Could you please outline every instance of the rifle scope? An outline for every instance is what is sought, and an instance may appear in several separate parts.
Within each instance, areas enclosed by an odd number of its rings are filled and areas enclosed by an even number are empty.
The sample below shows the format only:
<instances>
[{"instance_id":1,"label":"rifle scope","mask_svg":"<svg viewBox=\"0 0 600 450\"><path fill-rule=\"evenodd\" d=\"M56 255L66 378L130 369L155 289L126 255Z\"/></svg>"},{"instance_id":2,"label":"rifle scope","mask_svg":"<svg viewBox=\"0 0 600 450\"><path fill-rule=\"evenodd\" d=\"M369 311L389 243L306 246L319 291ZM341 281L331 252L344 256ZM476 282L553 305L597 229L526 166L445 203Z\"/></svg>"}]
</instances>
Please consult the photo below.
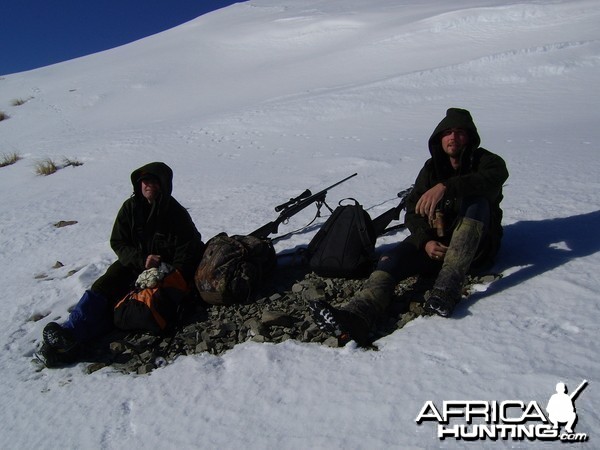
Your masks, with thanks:
<instances>
[{"instance_id":1,"label":"rifle scope","mask_svg":"<svg viewBox=\"0 0 600 450\"><path fill-rule=\"evenodd\" d=\"M279 212L288 207L298 202L299 201L312 195L312 192L308 189L307 189L298 196L294 198L292 198L288 201L282 204L275 207L275 212Z\"/></svg>"}]
</instances>

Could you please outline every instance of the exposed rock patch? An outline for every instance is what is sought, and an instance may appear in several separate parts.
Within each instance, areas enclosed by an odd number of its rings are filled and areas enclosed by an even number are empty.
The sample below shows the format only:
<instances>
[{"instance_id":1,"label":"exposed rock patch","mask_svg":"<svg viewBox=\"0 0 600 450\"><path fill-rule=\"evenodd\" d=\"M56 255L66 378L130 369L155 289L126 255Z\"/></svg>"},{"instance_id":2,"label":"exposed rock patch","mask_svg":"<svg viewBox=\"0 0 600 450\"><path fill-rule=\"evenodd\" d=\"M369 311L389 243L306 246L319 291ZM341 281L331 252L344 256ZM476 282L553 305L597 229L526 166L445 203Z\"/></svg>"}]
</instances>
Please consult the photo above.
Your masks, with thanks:
<instances>
[{"instance_id":1,"label":"exposed rock patch","mask_svg":"<svg viewBox=\"0 0 600 450\"><path fill-rule=\"evenodd\" d=\"M308 300L323 299L336 306L342 305L363 286L364 280L355 280L324 278L292 268L278 268L272 282L263 288L257 299L251 303L226 306L207 305L200 302L186 314L183 323L175 330L163 336L153 336L149 334L114 332L94 350L91 364L86 367L89 373L109 365L121 372L143 374L169 363L181 355L189 355L205 352L218 356L245 341L278 343L291 339L303 342L318 343L334 347L339 345L337 339L319 329L314 323L308 311ZM425 313L421 306L423 295L431 286L433 279L409 278L397 285L394 298L384 319L379 322L372 334L373 341L396 331L412 320Z\"/></svg>"}]
</instances>

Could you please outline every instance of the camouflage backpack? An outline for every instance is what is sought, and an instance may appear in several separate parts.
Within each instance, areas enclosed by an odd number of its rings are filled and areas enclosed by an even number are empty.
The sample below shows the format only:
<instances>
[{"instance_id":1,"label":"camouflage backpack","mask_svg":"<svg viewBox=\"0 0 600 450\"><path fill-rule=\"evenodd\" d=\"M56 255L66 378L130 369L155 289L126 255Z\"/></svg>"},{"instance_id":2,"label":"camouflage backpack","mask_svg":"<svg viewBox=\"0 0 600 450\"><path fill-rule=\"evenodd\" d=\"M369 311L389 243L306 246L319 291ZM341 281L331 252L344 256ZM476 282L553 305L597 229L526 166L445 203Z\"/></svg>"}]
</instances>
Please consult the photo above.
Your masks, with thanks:
<instances>
[{"instance_id":1,"label":"camouflage backpack","mask_svg":"<svg viewBox=\"0 0 600 450\"><path fill-rule=\"evenodd\" d=\"M195 284L202 299L208 303L218 305L227 305L247 302L255 291L267 277L276 263L276 256L271 240L248 236L235 235L231 236L221 233L208 241L201 261L196 271L195 278Z\"/></svg>"}]
</instances>

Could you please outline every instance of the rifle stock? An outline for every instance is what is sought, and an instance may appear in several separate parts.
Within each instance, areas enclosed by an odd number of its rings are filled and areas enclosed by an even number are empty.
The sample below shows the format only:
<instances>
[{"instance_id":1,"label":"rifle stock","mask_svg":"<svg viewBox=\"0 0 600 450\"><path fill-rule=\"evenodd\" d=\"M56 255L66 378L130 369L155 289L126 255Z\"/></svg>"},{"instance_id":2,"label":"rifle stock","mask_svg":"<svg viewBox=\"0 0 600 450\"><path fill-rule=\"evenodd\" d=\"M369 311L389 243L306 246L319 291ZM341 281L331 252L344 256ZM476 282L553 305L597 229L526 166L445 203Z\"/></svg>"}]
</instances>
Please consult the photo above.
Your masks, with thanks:
<instances>
[{"instance_id":1,"label":"rifle stock","mask_svg":"<svg viewBox=\"0 0 600 450\"><path fill-rule=\"evenodd\" d=\"M281 211L279 215L275 220L268 223L253 231L250 235L255 237L266 238L270 235L278 233L278 228L280 224L296 214L311 204L316 202L320 203L324 203L328 191L351 178L357 175L357 172L340 181L318 192L318 193L306 196L310 191L306 191L299 196L275 208L277 212Z\"/></svg>"},{"instance_id":2,"label":"rifle stock","mask_svg":"<svg viewBox=\"0 0 600 450\"><path fill-rule=\"evenodd\" d=\"M380 236L384 234L388 231L387 228L390 223L395 220L399 220L400 215L401 211L405 208L407 199L412 190L413 186L408 187L410 188L405 189L397 194L400 199L400 203L396 206L386 211L374 219L373 220L373 224L376 236Z\"/></svg>"}]
</instances>

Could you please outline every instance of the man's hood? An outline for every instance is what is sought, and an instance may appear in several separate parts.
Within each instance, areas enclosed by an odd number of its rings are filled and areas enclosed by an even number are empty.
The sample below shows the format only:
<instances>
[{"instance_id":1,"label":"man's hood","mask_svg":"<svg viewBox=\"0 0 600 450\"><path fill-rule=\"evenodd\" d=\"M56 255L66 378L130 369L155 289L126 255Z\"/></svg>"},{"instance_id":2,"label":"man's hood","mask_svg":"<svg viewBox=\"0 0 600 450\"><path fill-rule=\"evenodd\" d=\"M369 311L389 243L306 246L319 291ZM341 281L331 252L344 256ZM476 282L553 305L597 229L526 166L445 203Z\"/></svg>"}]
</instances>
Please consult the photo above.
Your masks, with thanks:
<instances>
[{"instance_id":1,"label":"man's hood","mask_svg":"<svg viewBox=\"0 0 600 450\"><path fill-rule=\"evenodd\" d=\"M161 187L161 192L162 196L171 197L172 189L173 171L169 166L162 162L152 162L141 167L133 171L131 175L131 180L133 187L135 196L141 196L141 179L145 176L153 176L158 179Z\"/></svg>"},{"instance_id":2,"label":"man's hood","mask_svg":"<svg viewBox=\"0 0 600 450\"><path fill-rule=\"evenodd\" d=\"M473 151L479 147L481 140L471 115L468 110L457 108L449 108L445 116L436 127L429 140L429 150L433 159L435 167L438 177L443 178L447 171L452 169L448 160L442 149L441 144L441 133L446 130L453 128L460 128L466 130L469 136L469 144L461 156L461 161L463 162L470 157Z\"/></svg>"}]
</instances>

